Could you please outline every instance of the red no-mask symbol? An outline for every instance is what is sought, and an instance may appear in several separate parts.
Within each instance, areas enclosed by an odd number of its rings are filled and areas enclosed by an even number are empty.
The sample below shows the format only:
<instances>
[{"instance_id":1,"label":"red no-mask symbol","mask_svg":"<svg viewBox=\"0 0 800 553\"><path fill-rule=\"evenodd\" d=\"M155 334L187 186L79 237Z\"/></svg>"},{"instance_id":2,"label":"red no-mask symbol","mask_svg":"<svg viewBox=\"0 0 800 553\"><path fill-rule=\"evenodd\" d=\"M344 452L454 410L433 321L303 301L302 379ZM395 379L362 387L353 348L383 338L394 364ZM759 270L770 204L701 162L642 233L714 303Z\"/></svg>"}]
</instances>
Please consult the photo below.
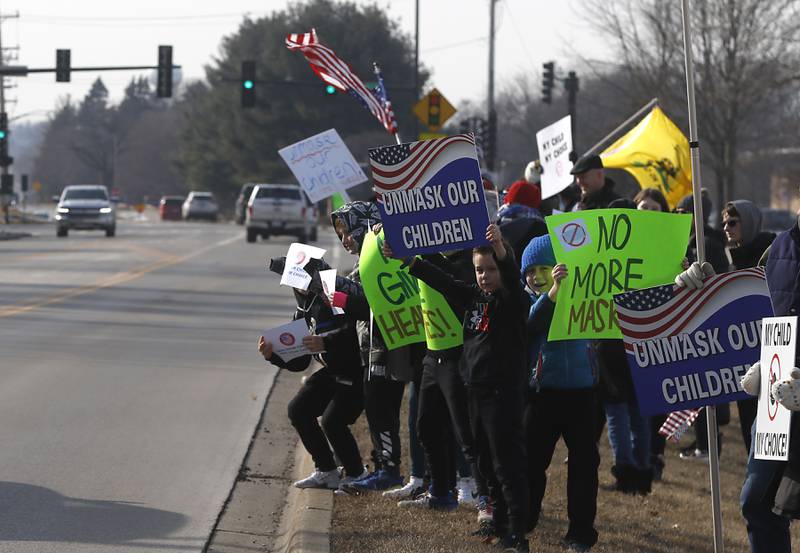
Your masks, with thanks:
<instances>
[{"instance_id":1,"label":"red no-mask symbol","mask_svg":"<svg viewBox=\"0 0 800 553\"><path fill-rule=\"evenodd\" d=\"M564 243L572 247L579 247L585 243L587 236L585 229L578 223L574 222L565 225L561 231L562 239Z\"/></svg>"}]
</instances>

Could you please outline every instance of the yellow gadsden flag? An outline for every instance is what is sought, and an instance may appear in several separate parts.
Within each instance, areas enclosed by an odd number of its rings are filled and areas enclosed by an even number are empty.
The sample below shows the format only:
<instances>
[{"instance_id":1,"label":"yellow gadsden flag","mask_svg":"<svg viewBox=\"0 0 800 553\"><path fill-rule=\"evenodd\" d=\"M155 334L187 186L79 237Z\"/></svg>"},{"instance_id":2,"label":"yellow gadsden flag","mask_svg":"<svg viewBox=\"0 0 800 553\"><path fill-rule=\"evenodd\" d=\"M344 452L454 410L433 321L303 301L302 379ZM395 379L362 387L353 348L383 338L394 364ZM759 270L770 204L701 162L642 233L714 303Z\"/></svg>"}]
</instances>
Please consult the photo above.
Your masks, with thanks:
<instances>
[{"instance_id":1,"label":"yellow gadsden flag","mask_svg":"<svg viewBox=\"0 0 800 553\"><path fill-rule=\"evenodd\" d=\"M691 165L688 141L681 131L657 105L654 109L632 129L600 154L605 168L613 168L624 169L634 176L642 188L659 188L665 195L670 207L674 207L682 197L692 192L691 173Z\"/></svg>"}]
</instances>

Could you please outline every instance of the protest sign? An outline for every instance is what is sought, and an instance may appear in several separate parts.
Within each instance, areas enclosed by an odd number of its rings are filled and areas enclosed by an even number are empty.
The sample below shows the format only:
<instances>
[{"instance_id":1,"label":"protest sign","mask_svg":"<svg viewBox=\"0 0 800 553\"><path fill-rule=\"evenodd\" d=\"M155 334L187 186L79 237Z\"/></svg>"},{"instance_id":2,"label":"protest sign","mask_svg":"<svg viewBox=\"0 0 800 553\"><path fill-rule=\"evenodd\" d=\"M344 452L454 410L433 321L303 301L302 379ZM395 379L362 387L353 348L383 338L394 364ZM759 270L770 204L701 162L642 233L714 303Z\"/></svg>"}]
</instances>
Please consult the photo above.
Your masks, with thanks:
<instances>
[{"instance_id":1,"label":"protest sign","mask_svg":"<svg viewBox=\"0 0 800 553\"><path fill-rule=\"evenodd\" d=\"M772 316L772 307L762 268L742 270L710 277L699 290L680 289L671 284L615 295L617 314L641 412L645 416L696 408L748 398L740 388L739 379L759 357L761 318Z\"/></svg>"},{"instance_id":2,"label":"protest sign","mask_svg":"<svg viewBox=\"0 0 800 553\"><path fill-rule=\"evenodd\" d=\"M489 222L473 134L462 134L443 138L370 149L369 153L375 190L380 196L379 203L384 231L394 253L401 258L420 254L467 248L487 243L485 233Z\"/></svg>"},{"instance_id":3,"label":"protest sign","mask_svg":"<svg viewBox=\"0 0 800 553\"><path fill-rule=\"evenodd\" d=\"M562 214L546 217L547 224L557 262L566 264L569 272L561 284L548 340L621 338L615 315L613 295L622 292L671 282L682 269L681 263L686 251L692 216L626 209L604 209Z\"/></svg>"},{"instance_id":4,"label":"protest sign","mask_svg":"<svg viewBox=\"0 0 800 553\"><path fill-rule=\"evenodd\" d=\"M423 342L425 338L424 322L420 304L419 291L417 279L411 276L406 268L402 268L399 260L387 258L382 254L383 233L376 235L369 231L364 238L359 264L362 285L376 323L389 350L413 343Z\"/></svg>"},{"instance_id":5,"label":"protest sign","mask_svg":"<svg viewBox=\"0 0 800 553\"><path fill-rule=\"evenodd\" d=\"M535 133L540 160L543 170L541 176L541 198L545 199L556 195L572 183L574 177L570 174L573 164L569 159L569 155L573 150L571 130L571 117L569 115Z\"/></svg>"},{"instance_id":6,"label":"protest sign","mask_svg":"<svg viewBox=\"0 0 800 553\"><path fill-rule=\"evenodd\" d=\"M305 291L313 278L303 269L311 258L321 259L325 253L324 249L300 243L292 243L286 255L286 261L280 284L304 290Z\"/></svg>"},{"instance_id":7,"label":"protest sign","mask_svg":"<svg viewBox=\"0 0 800 553\"><path fill-rule=\"evenodd\" d=\"M420 301L425 330L427 349L434 351L439 351L463 345L463 327L462 323L450 307L443 295L423 282L418 280Z\"/></svg>"},{"instance_id":8,"label":"protest sign","mask_svg":"<svg viewBox=\"0 0 800 553\"><path fill-rule=\"evenodd\" d=\"M353 186L365 182L367 178L347 147L341 139L335 129L330 129L281 149L279 153L311 201L315 203Z\"/></svg>"},{"instance_id":9,"label":"protest sign","mask_svg":"<svg viewBox=\"0 0 800 553\"><path fill-rule=\"evenodd\" d=\"M271 329L265 331L263 335L265 342L273 344L273 352L286 362L298 357L312 354L302 343L302 338L309 335L308 328L304 319L299 319L290 323Z\"/></svg>"},{"instance_id":10,"label":"protest sign","mask_svg":"<svg viewBox=\"0 0 800 553\"><path fill-rule=\"evenodd\" d=\"M787 379L795 364L797 329L797 316L790 317L774 317L762 319L762 333L760 363L761 367L760 380L761 384L759 392L755 434L753 446L755 459L788 461L791 412L777 402L771 393L771 385L778 381Z\"/></svg>"},{"instance_id":11,"label":"protest sign","mask_svg":"<svg viewBox=\"0 0 800 553\"><path fill-rule=\"evenodd\" d=\"M324 293L326 297L330 297L335 290L336 276L336 269L325 270L319 271L320 278ZM338 307L332 306L331 308L334 315L339 315L344 313L344 310Z\"/></svg>"}]
</instances>

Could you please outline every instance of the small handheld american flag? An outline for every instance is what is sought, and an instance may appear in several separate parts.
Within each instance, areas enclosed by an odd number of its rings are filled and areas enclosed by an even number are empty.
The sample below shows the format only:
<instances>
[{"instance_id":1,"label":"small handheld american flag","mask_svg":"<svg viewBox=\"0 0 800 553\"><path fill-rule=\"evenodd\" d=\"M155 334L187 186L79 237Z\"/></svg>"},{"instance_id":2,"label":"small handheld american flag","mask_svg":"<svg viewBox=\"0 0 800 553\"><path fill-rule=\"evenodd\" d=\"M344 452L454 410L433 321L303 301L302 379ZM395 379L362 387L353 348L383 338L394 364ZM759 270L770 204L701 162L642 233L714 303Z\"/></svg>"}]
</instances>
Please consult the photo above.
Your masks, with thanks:
<instances>
[{"instance_id":1,"label":"small handheld american flag","mask_svg":"<svg viewBox=\"0 0 800 553\"><path fill-rule=\"evenodd\" d=\"M329 48L323 45L318 40L313 28L310 33L298 34L289 34L285 41L287 48L291 50L300 50L310 64L313 71L326 83L353 96L378 119L387 131L391 134L397 134L397 123L390 103L387 98L382 79L378 73L378 87L374 93L369 91L359 77L355 74L347 63L342 60Z\"/></svg>"}]
</instances>

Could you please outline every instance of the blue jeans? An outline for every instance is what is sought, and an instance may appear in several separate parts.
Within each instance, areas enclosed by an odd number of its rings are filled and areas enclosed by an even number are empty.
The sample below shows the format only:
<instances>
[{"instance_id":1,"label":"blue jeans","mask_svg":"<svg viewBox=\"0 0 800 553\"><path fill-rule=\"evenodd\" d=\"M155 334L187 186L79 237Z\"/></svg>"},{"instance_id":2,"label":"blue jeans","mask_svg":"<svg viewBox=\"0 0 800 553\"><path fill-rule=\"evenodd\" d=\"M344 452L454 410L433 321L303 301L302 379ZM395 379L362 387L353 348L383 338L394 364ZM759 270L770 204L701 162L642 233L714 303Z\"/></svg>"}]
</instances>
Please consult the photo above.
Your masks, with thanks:
<instances>
[{"instance_id":1,"label":"blue jeans","mask_svg":"<svg viewBox=\"0 0 800 553\"><path fill-rule=\"evenodd\" d=\"M778 461L759 460L754 458L754 448L751 444L746 475L741 492L740 503L742 514L747 522L747 529L751 553L791 553L790 519L772 513L775 491L775 483L782 473L786 462ZM755 422L750 433L755 438Z\"/></svg>"},{"instance_id":2,"label":"blue jeans","mask_svg":"<svg viewBox=\"0 0 800 553\"><path fill-rule=\"evenodd\" d=\"M651 440L649 420L641 415L635 400L629 402L613 403L605 403L605 407L609 439L614 455L616 466L628 465L641 470L650 468L651 464L650 458Z\"/></svg>"}]
</instances>

